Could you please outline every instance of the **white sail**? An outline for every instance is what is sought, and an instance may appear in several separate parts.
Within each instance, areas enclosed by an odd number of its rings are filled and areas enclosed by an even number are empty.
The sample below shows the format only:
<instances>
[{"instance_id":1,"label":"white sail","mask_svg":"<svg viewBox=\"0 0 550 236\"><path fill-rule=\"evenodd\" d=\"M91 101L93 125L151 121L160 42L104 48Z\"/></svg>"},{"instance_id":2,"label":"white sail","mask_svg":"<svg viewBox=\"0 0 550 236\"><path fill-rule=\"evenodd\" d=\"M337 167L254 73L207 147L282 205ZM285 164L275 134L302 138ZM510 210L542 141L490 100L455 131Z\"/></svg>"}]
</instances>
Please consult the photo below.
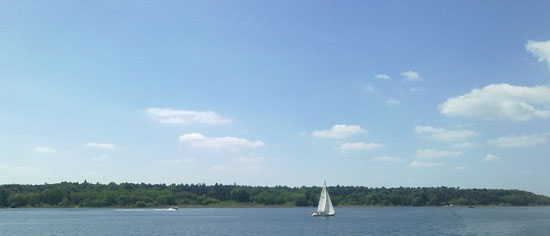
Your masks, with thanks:
<instances>
[{"instance_id":1,"label":"white sail","mask_svg":"<svg viewBox=\"0 0 550 236\"><path fill-rule=\"evenodd\" d=\"M328 195L326 190L326 186L325 185L322 189L319 200L317 211L320 212L325 212L327 200Z\"/></svg>"},{"instance_id":2,"label":"white sail","mask_svg":"<svg viewBox=\"0 0 550 236\"><path fill-rule=\"evenodd\" d=\"M326 214L333 215L335 214L335 211L329 195L327 191L326 194L326 200L327 198L326 203L327 201L324 213Z\"/></svg>"},{"instance_id":3,"label":"white sail","mask_svg":"<svg viewBox=\"0 0 550 236\"><path fill-rule=\"evenodd\" d=\"M330 197L326 188L326 183L325 183L322 189L319 200L317 211L317 213L319 213L322 215L328 216L336 214L332 203Z\"/></svg>"}]
</instances>

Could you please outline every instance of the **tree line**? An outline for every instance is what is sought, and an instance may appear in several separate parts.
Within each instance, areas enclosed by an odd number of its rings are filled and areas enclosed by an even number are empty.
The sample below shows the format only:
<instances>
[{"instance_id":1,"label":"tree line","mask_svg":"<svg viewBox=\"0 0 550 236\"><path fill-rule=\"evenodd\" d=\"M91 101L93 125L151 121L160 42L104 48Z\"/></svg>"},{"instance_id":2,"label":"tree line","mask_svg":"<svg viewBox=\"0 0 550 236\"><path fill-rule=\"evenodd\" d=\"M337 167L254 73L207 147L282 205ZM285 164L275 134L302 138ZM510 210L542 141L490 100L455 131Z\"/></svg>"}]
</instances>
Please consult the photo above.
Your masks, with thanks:
<instances>
[{"instance_id":1,"label":"tree line","mask_svg":"<svg viewBox=\"0 0 550 236\"><path fill-rule=\"evenodd\" d=\"M81 183L75 182L65 182L53 184L29 185L14 184L0 185L0 207L139 207L188 206L310 206L316 207L318 201L321 188L317 186L307 187L293 187L279 186L271 187L213 184L215 185L197 184L146 184L125 183L93 184L85 181ZM550 197L519 190L483 189L463 189L451 187L422 187L374 188L358 186L338 186L327 187L334 205L409 206L477 205L530 206L550 205Z\"/></svg>"}]
</instances>

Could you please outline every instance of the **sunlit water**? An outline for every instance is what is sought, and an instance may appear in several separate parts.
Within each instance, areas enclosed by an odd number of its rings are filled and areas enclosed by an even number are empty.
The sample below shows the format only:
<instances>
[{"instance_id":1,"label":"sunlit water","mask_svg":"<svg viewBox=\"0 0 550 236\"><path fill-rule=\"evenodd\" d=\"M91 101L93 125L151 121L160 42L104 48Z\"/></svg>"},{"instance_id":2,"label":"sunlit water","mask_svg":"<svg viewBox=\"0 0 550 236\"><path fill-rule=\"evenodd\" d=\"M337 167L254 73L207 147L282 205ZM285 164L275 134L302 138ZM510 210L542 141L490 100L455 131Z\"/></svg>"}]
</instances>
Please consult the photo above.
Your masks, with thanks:
<instances>
[{"instance_id":1,"label":"sunlit water","mask_svg":"<svg viewBox=\"0 0 550 236\"><path fill-rule=\"evenodd\" d=\"M0 209L0 235L178 235L550 235L550 207L483 207L473 208L451 207L421 207L417 208L407 207L357 207L355 208L336 208L337 213L336 217L310 217L312 208L181 208L175 212L159 209Z\"/></svg>"}]
</instances>

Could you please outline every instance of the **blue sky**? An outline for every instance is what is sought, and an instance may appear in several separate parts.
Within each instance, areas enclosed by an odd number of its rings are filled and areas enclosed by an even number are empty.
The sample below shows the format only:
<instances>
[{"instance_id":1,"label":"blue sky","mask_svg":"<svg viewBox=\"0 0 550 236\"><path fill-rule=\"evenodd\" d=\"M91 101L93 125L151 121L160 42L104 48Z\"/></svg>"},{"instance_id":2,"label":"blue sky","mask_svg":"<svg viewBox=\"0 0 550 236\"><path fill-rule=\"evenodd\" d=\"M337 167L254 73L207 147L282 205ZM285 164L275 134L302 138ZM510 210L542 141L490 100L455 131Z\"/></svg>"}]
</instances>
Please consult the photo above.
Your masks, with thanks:
<instances>
[{"instance_id":1,"label":"blue sky","mask_svg":"<svg viewBox=\"0 0 550 236\"><path fill-rule=\"evenodd\" d=\"M130 1L58 2L1 1L0 6L0 178L0 183L49 183L63 181L181 183L213 183L257 185L320 185L325 179L329 185L395 186L441 186L519 189L550 195L550 83L550 3L546 1L413 1L289 1L204 1L170 2Z\"/></svg>"}]
</instances>

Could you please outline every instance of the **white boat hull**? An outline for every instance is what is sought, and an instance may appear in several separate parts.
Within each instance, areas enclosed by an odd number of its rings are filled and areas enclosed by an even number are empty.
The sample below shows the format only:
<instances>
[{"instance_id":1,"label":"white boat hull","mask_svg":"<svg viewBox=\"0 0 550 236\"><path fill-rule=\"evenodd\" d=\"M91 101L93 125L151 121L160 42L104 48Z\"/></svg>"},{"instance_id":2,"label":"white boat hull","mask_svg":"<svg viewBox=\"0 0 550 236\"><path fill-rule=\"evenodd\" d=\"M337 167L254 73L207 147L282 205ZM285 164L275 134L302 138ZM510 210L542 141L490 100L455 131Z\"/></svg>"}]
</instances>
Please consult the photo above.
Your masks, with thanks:
<instances>
[{"instance_id":1,"label":"white boat hull","mask_svg":"<svg viewBox=\"0 0 550 236\"><path fill-rule=\"evenodd\" d=\"M313 211L312 216L317 217L326 217L333 216L336 214L327 214L320 212L314 212Z\"/></svg>"}]
</instances>

